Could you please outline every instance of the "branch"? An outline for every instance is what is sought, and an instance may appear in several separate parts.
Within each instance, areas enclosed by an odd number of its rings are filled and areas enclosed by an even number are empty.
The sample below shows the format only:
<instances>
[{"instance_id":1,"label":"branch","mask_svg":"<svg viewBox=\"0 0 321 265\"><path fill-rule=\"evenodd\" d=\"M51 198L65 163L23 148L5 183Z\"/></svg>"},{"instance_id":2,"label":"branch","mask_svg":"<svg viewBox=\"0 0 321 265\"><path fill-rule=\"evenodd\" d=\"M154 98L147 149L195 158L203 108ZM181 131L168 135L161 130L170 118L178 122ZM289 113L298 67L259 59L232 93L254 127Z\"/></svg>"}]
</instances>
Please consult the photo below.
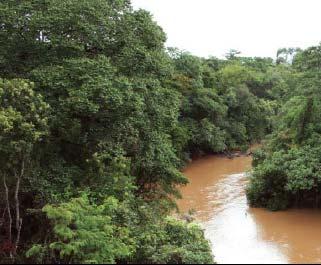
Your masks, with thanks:
<instances>
[{"instance_id":1,"label":"branch","mask_svg":"<svg viewBox=\"0 0 321 265\"><path fill-rule=\"evenodd\" d=\"M12 239L12 217L10 208L9 195L9 191L6 183L6 179L4 176L3 178L5 190L6 202L6 206L8 214L9 222L9 240L11 243Z\"/></svg>"},{"instance_id":2,"label":"branch","mask_svg":"<svg viewBox=\"0 0 321 265\"><path fill-rule=\"evenodd\" d=\"M21 224L20 217L20 209L19 194L21 178L23 177L25 168L25 162L23 158L22 161L20 175L16 175L17 181L15 193L15 197L16 211L16 227L17 231L18 231Z\"/></svg>"},{"instance_id":3,"label":"branch","mask_svg":"<svg viewBox=\"0 0 321 265\"><path fill-rule=\"evenodd\" d=\"M3 178L5 191L6 201L6 207L8 212L9 224L8 232L9 234L9 238L8 238L10 243L12 243L12 218L10 206L9 197L9 191L8 187L6 183L6 180L5 175ZM13 259L13 256L11 250L10 253L10 258Z\"/></svg>"},{"instance_id":4,"label":"branch","mask_svg":"<svg viewBox=\"0 0 321 265\"><path fill-rule=\"evenodd\" d=\"M19 244L21 232L22 224L22 218L20 218L19 222L19 226L17 232L17 236L15 244L15 251L16 253Z\"/></svg>"},{"instance_id":5,"label":"branch","mask_svg":"<svg viewBox=\"0 0 321 265\"><path fill-rule=\"evenodd\" d=\"M7 211L7 206L6 206L3 212L2 216L0 220L0 227L2 227L4 225L5 221L4 222L5 218L5 215Z\"/></svg>"},{"instance_id":6,"label":"branch","mask_svg":"<svg viewBox=\"0 0 321 265\"><path fill-rule=\"evenodd\" d=\"M19 177L17 177L17 181L15 193L15 198L16 214L16 228L18 231L20 224L20 209L19 194L20 184L21 178Z\"/></svg>"},{"instance_id":7,"label":"branch","mask_svg":"<svg viewBox=\"0 0 321 265\"><path fill-rule=\"evenodd\" d=\"M24 174L25 166L25 161L23 157L22 161L20 174L18 175L16 175L17 181L15 193L16 214L16 225L17 235L15 245L15 251L16 253L19 244L21 231L22 223L22 218L20 218L20 206L19 197L20 183L22 178Z\"/></svg>"}]
</instances>

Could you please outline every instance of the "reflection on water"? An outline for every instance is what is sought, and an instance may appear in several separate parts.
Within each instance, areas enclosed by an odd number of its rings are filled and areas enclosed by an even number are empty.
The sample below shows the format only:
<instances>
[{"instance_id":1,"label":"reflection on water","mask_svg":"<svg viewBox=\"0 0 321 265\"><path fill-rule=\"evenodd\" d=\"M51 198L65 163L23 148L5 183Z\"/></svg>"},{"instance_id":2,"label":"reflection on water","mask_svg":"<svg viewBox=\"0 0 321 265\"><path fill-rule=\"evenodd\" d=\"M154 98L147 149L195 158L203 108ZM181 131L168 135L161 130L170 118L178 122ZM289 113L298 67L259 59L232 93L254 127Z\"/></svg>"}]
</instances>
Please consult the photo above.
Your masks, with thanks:
<instances>
[{"instance_id":1,"label":"reflection on water","mask_svg":"<svg viewBox=\"0 0 321 265\"><path fill-rule=\"evenodd\" d=\"M321 211L313 210L294 210L282 212L271 212L261 209L250 209L247 205L244 191L247 179L246 173L251 167L251 157L240 157L232 159L218 156L210 156L193 162L185 169L184 173L190 179L190 184L181 189L184 199L177 202L182 212L194 209L196 218L203 224L207 238L211 241L215 258L218 263L321 263Z\"/></svg>"}]
</instances>

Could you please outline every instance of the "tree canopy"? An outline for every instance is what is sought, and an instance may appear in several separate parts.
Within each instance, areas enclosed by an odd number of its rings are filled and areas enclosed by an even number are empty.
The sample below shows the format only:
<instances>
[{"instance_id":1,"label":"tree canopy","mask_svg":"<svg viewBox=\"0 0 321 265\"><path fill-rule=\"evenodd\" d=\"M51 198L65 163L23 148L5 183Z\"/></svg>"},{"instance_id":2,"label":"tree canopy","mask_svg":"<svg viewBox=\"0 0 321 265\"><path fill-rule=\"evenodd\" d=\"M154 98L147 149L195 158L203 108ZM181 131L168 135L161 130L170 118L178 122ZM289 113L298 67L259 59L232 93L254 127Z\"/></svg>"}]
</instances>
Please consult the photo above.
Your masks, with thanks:
<instances>
[{"instance_id":1,"label":"tree canopy","mask_svg":"<svg viewBox=\"0 0 321 265\"><path fill-rule=\"evenodd\" d=\"M193 156L242 150L269 135L268 144L254 156L255 170L248 191L248 197L252 205L279 208L297 202L319 202L319 120L320 116L319 67L320 47L313 47L306 50L279 50L278 59L242 57L238 51L232 50L225 59L201 58L174 48L165 48L166 35L153 19L152 15L144 10L134 10L129 0L27 0L23 1L3 0L0 4L0 258L2 263L214 263L209 243L198 225L169 217L176 208L175 199L180 198L179 187L189 182L180 170Z\"/></svg>"},{"instance_id":2,"label":"tree canopy","mask_svg":"<svg viewBox=\"0 0 321 265\"><path fill-rule=\"evenodd\" d=\"M248 190L248 199L253 206L261 206L276 210L299 206L318 207L320 206L320 136L321 131L319 126L321 116L320 109L320 66L316 63L320 46L308 48L307 50L299 51L294 56L293 63L286 67L293 69L289 73L297 82L286 81L289 91L278 99L284 105L279 108L279 112L275 119L275 127L272 134L268 138L262 149L255 155L254 164L254 172Z\"/></svg>"}]
</instances>

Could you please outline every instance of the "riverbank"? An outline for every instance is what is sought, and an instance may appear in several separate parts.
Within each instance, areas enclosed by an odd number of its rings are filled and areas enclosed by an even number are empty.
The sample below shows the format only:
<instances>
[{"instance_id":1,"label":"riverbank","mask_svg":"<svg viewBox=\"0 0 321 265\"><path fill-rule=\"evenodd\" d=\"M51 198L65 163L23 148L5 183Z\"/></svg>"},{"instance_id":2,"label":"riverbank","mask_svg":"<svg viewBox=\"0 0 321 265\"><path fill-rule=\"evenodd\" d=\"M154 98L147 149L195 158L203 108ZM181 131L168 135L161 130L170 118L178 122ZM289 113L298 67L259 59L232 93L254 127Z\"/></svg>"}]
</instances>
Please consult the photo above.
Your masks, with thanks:
<instances>
[{"instance_id":1,"label":"riverbank","mask_svg":"<svg viewBox=\"0 0 321 265\"><path fill-rule=\"evenodd\" d=\"M191 183L181 189L183 200L178 201L178 205L182 212L186 212L190 209L194 209L194 218L201 223L205 230L205 234L212 244L212 248L215 260L219 263L320 263L321 251L320 247L321 229L321 211L309 210L291 210L283 212L272 212L261 209L252 209L248 207L245 194L245 188L247 181L247 173L251 168L252 156L242 155L231 159L222 155L203 157L192 162L185 168L184 173Z\"/></svg>"}]
</instances>

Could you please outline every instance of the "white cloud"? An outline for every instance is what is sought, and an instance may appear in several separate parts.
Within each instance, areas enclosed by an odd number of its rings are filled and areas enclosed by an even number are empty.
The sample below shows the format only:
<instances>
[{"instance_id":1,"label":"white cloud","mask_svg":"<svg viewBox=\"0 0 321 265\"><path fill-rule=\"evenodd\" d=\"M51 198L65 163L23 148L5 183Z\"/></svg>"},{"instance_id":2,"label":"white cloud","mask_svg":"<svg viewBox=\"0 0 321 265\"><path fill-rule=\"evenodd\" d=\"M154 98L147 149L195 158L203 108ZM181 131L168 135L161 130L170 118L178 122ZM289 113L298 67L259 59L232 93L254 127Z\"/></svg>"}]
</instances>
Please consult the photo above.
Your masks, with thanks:
<instances>
[{"instance_id":1,"label":"white cloud","mask_svg":"<svg viewBox=\"0 0 321 265\"><path fill-rule=\"evenodd\" d=\"M167 34L168 38L167 45L186 50L200 56L207 56L212 55L220 57L230 49L240 50L244 56L266 56L275 57L278 48L287 47L299 47L303 48L318 44L321 40L321 0L196 0L132 0L134 8L141 8L149 10L154 16L154 18Z\"/></svg>"}]
</instances>

